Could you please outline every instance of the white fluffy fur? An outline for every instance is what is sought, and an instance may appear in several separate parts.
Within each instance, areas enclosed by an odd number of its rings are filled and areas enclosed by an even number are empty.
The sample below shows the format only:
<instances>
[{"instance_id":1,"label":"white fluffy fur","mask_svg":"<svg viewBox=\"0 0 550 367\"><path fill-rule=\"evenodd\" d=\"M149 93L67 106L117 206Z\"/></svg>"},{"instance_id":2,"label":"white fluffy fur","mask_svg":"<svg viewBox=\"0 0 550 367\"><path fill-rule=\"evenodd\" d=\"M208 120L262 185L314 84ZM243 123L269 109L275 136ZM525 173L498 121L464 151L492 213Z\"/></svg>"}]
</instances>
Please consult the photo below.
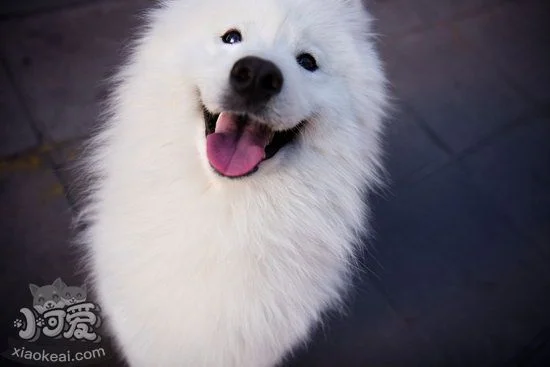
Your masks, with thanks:
<instances>
[{"instance_id":1,"label":"white fluffy fur","mask_svg":"<svg viewBox=\"0 0 550 367\"><path fill-rule=\"evenodd\" d=\"M126 66L120 72L105 129L93 140L94 150L86 164L98 183L90 193L85 218L89 226L84 235L97 296L120 348L132 366L275 366L298 344L304 341L325 310L338 304L347 285L359 235L365 226L365 192L378 181L382 119L386 99L383 73L370 35L370 18L358 0L168 0L151 12L149 23ZM271 60L279 66L285 77L283 92L270 104L271 122L275 129L287 129L308 118L309 122L299 139L276 154L249 177L232 181L214 174L206 161L204 127L198 96L211 111L219 112L221 93L226 89L230 67L240 58L251 54ZM295 59L300 52L310 52L317 58L320 69L313 73L300 68ZM230 28L238 28L243 34L243 43L232 45L223 44L219 37Z\"/></svg>"}]
</instances>

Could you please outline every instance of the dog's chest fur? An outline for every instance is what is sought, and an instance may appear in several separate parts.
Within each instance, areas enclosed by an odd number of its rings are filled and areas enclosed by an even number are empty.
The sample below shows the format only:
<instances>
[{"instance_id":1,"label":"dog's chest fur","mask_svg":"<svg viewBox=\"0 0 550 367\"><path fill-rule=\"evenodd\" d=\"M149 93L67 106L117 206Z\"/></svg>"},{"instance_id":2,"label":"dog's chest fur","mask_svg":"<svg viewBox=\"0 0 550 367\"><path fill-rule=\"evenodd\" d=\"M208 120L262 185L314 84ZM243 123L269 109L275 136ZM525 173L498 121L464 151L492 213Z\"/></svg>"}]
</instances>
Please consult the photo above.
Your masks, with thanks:
<instances>
[{"instance_id":1,"label":"dog's chest fur","mask_svg":"<svg viewBox=\"0 0 550 367\"><path fill-rule=\"evenodd\" d=\"M259 366L276 364L282 354L306 336L323 311L338 302L348 277L348 266L353 256L355 236L364 217L361 193L345 183L330 185L330 181L304 182L300 185L286 185L282 182L267 182L264 187L247 187L243 190L233 190L222 187L200 185L190 180L187 186L168 185L152 182L147 195L139 195L137 187L120 182L125 188L124 193L105 204L100 222L93 255L98 293L113 329L124 346L123 351L133 365L171 365L174 360L183 361L185 366ZM132 198L131 205L124 201Z\"/></svg>"}]
</instances>

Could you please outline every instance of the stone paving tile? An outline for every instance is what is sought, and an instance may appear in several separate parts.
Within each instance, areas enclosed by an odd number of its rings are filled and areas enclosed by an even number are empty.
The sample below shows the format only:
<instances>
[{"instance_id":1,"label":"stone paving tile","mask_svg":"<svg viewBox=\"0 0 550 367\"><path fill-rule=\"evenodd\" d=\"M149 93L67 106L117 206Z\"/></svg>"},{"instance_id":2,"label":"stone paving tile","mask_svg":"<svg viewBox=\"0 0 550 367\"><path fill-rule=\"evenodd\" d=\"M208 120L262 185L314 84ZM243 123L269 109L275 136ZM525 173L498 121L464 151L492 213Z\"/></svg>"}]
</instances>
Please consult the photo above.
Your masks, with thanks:
<instances>
[{"instance_id":1,"label":"stone paving tile","mask_svg":"<svg viewBox=\"0 0 550 367\"><path fill-rule=\"evenodd\" d=\"M18 275L40 277L55 273L59 276L68 276L71 263L68 256L69 250L67 246L69 238L69 230L71 211L65 199L63 188L58 180L49 167L47 162L43 156L34 154L8 162L3 161L0 165L0 208L2 220L0 224L0 241L3 260L10 259L18 261L12 262L7 262L2 269L3 276Z\"/></svg>"},{"instance_id":2,"label":"stone paving tile","mask_svg":"<svg viewBox=\"0 0 550 367\"><path fill-rule=\"evenodd\" d=\"M73 278L74 260L69 245L70 209L63 194L63 188L43 157L38 153L0 164L0 236L0 264L1 275L0 292L8 297L3 300L1 319L4 323L8 314L18 313L19 307L28 303L29 283L44 283L53 281L56 277ZM7 328L3 327L1 332L7 332ZM0 342L5 342L4 337Z\"/></svg>"},{"instance_id":3,"label":"stone paving tile","mask_svg":"<svg viewBox=\"0 0 550 367\"><path fill-rule=\"evenodd\" d=\"M66 192L71 203L71 205L76 206L81 195L82 191L86 189L86 184L82 176L81 176L78 164L81 158L84 141L82 140L76 140L61 144L51 151L52 159L56 167L56 171L65 188Z\"/></svg>"},{"instance_id":4,"label":"stone paving tile","mask_svg":"<svg viewBox=\"0 0 550 367\"><path fill-rule=\"evenodd\" d=\"M500 4L503 0L440 0L436 1L430 0L415 0L409 2L414 4L414 11L417 12L425 24L436 24L444 20L449 20L457 17L461 17L485 11L485 9L492 8Z\"/></svg>"},{"instance_id":5,"label":"stone paving tile","mask_svg":"<svg viewBox=\"0 0 550 367\"><path fill-rule=\"evenodd\" d=\"M540 249L516 231L506 215L498 211L493 205L458 168L451 166L416 184L396 190L393 198L376 202L374 206L378 261L384 266L376 283L383 290L396 310L416 332L427 334L436 345L433 353L442 353L446 356L445 365L498 365L511 359L519 346L527 344L540 330L541 325L548 325L550 318L547 308L550 303L550 272L547 258L541 256ZM428 356L424 365L438 365L436 360Z\"/></svg>"},{"instance_id":6,"label":"stone paving tile","mask_svg":"<svg viewBox=\"0 0 550 367\"><path fill-rule=\"evenodd\" d=\"M382 295L370 285L367 277L359 283L359 289L350 300L346 315L329 318L327 323L315 333L312 341L307 346L297 351L295 356L289 360L285 366L292 367L307 367L312 366L321 367L344 366L426 366L426 361L431 360L443 363L445 356L439 353L430 340L416 330L410 328L407 321L403 319L395 312Z\"/></svg>"},{"instance_id":7,"label":"stone paving tile","mask_svg":"<svg viewBox=\"0 0 550 367\"><path fill-rule=\"evenodd\" d=\"M92 2L88 5L3 22L0 26L0 44L3 52L6 56L10 68L16 76L16 81L23 92L29 109L47 138L57 141L63 141L86 135L97 116L97 101L103 98L105 85L102 81L120 61L122 51L134 26L139 22L135 12L151 2L146 0L132 1L115 0L109 1Z\"/></svg>"},{"instance_id":8,"label":"stone paving tile","mask_svg":"<svg viewBox=\"0 0 550 367\"><path fill-rule=\"evenodd\" d=\"M487 63L498 65L503 72L512 79L514 84L518 86L526 93L542 103L550 103L550 25L547 18L550 13L550 2L543 0L526 0L522 1L510 1L492 11L467 20L460 24L460 31L469 43L475 45L477 52L488 57Z\"/></svg>"},{"instance_id":9,"label":"stone paving tile","mask_svg":"<svg viewBox=\"0 0 550 367\"><path fill-rule=\"evenodd\" d=\"M529 344L521 347L516 355L506 366L539 367L544 367L548 366L548 361L550 361L550 327L547 327L534 337Z\"/></svg>"},{"instance_id":10,"label":"stone paving tile","mask_svg":"<svg viewBox=\"0 0 550 367\"><path fill-rule=\"evenodd\" d=\"M367 0L365 2L367 7L372 14L375 20L375 26L376 32L384 36L403 33L406 31L423 25L423 21L419 15L414 9L414 2L410 0Z\"/></svg>"},{"instance_id":11,"label":"stone paving tile","mask_svg":"<svg viewBox=\"0 0 550 367\"><path fill-rule=\"evenodd\" d=\"M432 29L427 31L413 34L394 40L388 40L385 49L389 51L386 61L390 80L393 84L399 98L414 109L420 118L455 152L462 151L529 111L529 106L515 90L511 88L495 70L462 42L448 29Z\"/></svg>"},{"instance_id":12,"label":"stone paving tile","mask_svg":"<svg viewBox=\"0 0 550 367\"><path fill-rule=\"evenodd\" d=\"M492 197L496 203L500 206L529 237L537 241L547 255L550 263L550 118L540 118L528 121L504 133L493 142L463 160L464 165L473 176L476 183L481 187L488 197Z\"/></svg>"},{"instance_id":13,"label":"stone paving tile","mask_svg":"<svg viewBox=\"0 0 550 367\"><path fill-rule=\"evenodd\" d=\"M17 0L5 0L0 3L0 16L6 16L21 15L26 13L47 10L88 1L92 0L27 0L23 1Z\"/></svg>"},{"instance_id":14,"label":"stone paving tile","mask_svg":"<svg viewBox=\"0 0 550 367\"><path fill-rule=\"evenodd\" d=\"M449 160L448 154L434 143L425 132L421 130L414 118L404 106L396 105L394 114L388 126L385 143L386 145L386 168L389 174L389 179L393 184L398 185L406 181L413 179L418 180L426 174L444 164Z\"/></svg>"},{"instance_id":15,"label":"stone paving tile","mask_svg":"<svg viewBox=\"0 0 550 367\"><path fill-rule=\"evenodd\" d=\"M523 366L530 367L544 367L548 365L548 361L550 361L550 344L547 338L545 344L538 346L533 356L528 357L526 362L523 363Z\"/></svg>"},{"instance_id":16,"label":"stone paving tile","mask_svg":"<svg viewBox=\"0 0 550 367\"><path fill-rule=\"evenodd\" d=\"M0 157L11 155L29 148L37 144L38 140L33 131L26 115L24 109L19 100L6 73L5 69L0 67Z\"/></svg>"},{"instance_id":17,"label":"stone paving tile","mask_svg":"<svg viewBox=\"0 0 550 367\"><path fill-rule=\"evenodd\" d=\"M376 20L376 26L377 30L382 36L387 35L402 35L412 30L424 29L443 22L447 22L455 18L478 12L488 7L497 5L502 0L440 0L436 1L430 0L365 0L367 7L373 14Z\"/></svg>"}]
</instances>

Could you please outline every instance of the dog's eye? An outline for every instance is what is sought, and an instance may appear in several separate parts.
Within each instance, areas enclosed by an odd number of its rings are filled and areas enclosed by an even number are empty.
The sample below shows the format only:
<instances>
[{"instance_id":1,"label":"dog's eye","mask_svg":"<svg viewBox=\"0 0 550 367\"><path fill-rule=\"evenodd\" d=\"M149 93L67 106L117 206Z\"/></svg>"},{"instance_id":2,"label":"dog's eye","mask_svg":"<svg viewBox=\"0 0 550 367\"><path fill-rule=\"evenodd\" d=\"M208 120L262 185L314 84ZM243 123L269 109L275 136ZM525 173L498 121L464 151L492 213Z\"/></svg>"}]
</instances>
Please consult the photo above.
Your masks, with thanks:
<instances>
[{"instance_id":1,"label":"dog's eye","mask_svg":"<svg viewBox=\"0 0 550 367\"><path fill-rule=\"evenodd\" d=\"M298 56L297 59L298 64L305 69L312 72L318 69L318 66L316 60L312 55L307 53L303 53Z\"/></svg>"},{"instance_id":2,"label":"dog's eye","mask_svg":"<svg viewBox=\"0 0 550 367\"><path fill-rule=\"evenodd\" d=\"M224 43L229 44L233 44L238 43L242 41L242 36L240 32L237 30L233 29L228 31L227 31L221 38Z\"/></svg>"}]
</instances>

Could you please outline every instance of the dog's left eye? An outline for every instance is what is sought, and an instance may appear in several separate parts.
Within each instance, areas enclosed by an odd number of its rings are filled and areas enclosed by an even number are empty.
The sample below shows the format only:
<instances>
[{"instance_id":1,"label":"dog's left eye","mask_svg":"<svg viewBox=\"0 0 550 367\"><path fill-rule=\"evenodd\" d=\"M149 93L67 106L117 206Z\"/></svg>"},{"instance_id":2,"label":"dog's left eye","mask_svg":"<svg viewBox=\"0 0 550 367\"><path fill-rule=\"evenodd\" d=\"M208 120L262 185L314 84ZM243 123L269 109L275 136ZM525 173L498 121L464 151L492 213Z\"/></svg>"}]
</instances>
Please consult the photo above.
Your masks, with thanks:
<instances>
[{"instance_id":1,"label":"dog's left eye","mask_svg":"<svg viewBox=\"0 0 550 367\"><path fill-rule=\"evenodd\" d=\"M304 53L299 55L296 59L299 65L305 69L312 72L317 70L318 66L316 60L311 54L308 53Z\"/></svg>"},{"instance_id":2,"label":"dog's left eye","mask_svg":"<svg viewBox=\"0 0 550 367\"><path fill-rule=\"evenodd\" d=\"M227 44L231 44L240 43L242 40L242 36L240 32L237 30L233 29L228 31L221 37L221 38L223 42Z\"/></svg>"}]
</instances>

